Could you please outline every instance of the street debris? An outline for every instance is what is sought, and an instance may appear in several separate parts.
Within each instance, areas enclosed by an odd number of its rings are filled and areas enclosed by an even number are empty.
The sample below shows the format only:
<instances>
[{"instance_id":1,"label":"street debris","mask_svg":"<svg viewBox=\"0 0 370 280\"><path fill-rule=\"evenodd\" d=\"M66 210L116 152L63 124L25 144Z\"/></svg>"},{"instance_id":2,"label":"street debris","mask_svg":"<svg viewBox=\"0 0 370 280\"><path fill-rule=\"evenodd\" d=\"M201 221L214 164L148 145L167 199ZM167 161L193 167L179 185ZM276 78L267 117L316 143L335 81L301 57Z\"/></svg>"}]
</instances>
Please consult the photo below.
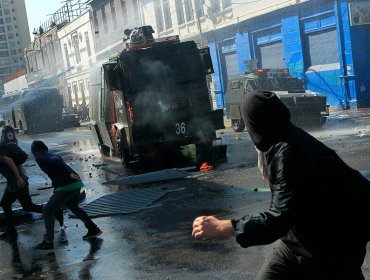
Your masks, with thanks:
<instances>
[{"instance_id":1,"label":"street debris","mask_svg":"<svg viewBox=\"0 0 370 280\"><path fill-rule=\"evenodd\" d=\"M101 183L104 185L126 185L139 184L155 182L168 180L184 178L189 176L190 174L187 172L182 170L176 169L168 169L164 170L158 171L131 176L129 176Z\"/></svg>"}]
</instances>

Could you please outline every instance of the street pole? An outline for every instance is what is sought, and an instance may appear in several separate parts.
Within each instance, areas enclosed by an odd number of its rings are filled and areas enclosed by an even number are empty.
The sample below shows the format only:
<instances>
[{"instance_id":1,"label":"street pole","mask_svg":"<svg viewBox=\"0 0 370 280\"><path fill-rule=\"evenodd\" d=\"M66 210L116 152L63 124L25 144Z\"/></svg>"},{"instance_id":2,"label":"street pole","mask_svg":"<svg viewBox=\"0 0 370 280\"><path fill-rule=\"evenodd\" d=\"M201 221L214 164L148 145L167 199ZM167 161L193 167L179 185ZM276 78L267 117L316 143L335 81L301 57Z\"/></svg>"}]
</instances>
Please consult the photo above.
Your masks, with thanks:
<instances>
[{"instance_id":1,"label":"street pole","mask_svg":"<svg viewBox=\"0 0 370 280\"><path fill-rule=\"evenodd\" d=\"M200 36L200 40L201 48L205 47L204 46L203 38L202 27L201 25L199 11L200 13L200 8L203 8L203 4L202 2L204 1L195 1L196 4L197 2L196 8L195 6L197 20L198 28ZM199 7L200 6L202 7Z\"/></svg>"}]
</instances>

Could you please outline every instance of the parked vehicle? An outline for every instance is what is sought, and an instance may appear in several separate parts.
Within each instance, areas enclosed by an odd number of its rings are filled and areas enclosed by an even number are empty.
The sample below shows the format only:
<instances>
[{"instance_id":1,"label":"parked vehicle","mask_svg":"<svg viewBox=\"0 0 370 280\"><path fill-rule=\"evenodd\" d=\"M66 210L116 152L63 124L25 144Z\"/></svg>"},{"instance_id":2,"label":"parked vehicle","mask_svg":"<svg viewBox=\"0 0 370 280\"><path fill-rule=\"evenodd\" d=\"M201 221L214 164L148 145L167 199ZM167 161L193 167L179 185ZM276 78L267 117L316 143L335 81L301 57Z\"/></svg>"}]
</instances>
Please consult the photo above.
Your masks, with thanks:
<instances>
[{"instance_id":1,"label":"parked vehicle","mask_svg":"<svg viewBox=\"0 0 370 280\"><path fill-rule=\"evenodd\" d=\"M266 90L275 92L280 99L290 110L292 122L296 125L305 128L319 128L324 125L329 114L329 107L326 103L327 97L322 94L309 91L304 89L302 81L300 79L290 76L287 69L257 69L251 73L247 73L235 78L229 80L228 85L226 99L226 110L227 118L231 119L232 127L235 132L240 132L244 130L245 126L240 113L240 105L244 96L248 94L248 92L256 90Z\"/></svg>"},{"instance_id":2,"label":"parked vehicle","mask_svg":"<svg viewBox=\"0 0 370 280\"><path fill-rule=\"evenodd\" d=\"M41 133L63 131L62 118L63 99L56 88L28 88L14 93L6 94L2 97L1 106L5 123L12 126L18 130L21 130L28 134L36 134Z\"/></svg>"},{"instance_id":3,"label":"parked vehicle","mask_svg":"<svg viewBox=\"0 0 370 280\"><path fill-rule=\"evenodd\" d=\"M80 119L79 115L77 114L65 112L63 112L62 116L62 120L63 128L79 127L81 126Z\"/></svg>"},{"instance_id":4,"label":"parked vehicle","mask_svg":"<svg viewBox=\"0 0 370 280\"><path fill-rule=\"evenodd\" d=\"M101 68L95 71L95 76L90 78L91 81L98 81L100 76L101 83L90 85L92 93L90 97L90 116L92 127L95 138L103 153L110 153L120 157L124 165L128 165L131 161L154 152L166 150L177 149L184 145L195 144L197 148L198 161L206 160L210 155L216 139L216 130L224 128L222 110L212 110L210 98L206 79L207 75L213 73L213 67L208 48L198 49L194 41L180 42L178 36L157 39L153 39L151 26L144 26L133 30L126 30L125 34L129 36L130 41L122 52L103 64Z\"/></svg>"}]
</instances>

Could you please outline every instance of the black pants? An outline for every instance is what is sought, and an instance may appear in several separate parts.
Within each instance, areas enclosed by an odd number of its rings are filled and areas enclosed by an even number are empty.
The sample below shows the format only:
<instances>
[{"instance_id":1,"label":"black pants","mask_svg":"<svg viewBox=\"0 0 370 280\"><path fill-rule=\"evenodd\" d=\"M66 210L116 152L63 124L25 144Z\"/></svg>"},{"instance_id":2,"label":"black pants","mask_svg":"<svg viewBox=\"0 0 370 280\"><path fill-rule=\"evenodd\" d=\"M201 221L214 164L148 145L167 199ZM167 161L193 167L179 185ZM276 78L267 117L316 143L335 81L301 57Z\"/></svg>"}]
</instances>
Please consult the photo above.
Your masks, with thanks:
<instances>
[{"instance_id":1,"label":"black pants","mask_svg":"<svg viewBox=\"0 0 370 280\"><path fill-rule=\"evenodd\" d=\"M91 219L84 210L79 207L80 189L69 191L57 191L52 195L47 203L44 207L43 214L44 214L46 234L45 232L45 239L50 242L54 240L54 225L55 221L54 216L56 212L64 206L67 206L71 211L74 214L82 221L87 229L92 229L96 227L95 223Z\"/></svg>"},{"instance_id":2,"label":"black pants","mask_svg":"<svg viewBox=\"0 0 370 280\"><path fill-rule=\"evenodd\" d=\"M2 198L0 204L4 211L4 213L8 229L15 229L13 221L12 204L18 199L20 203L24 210L30 212L43 213L43 206L34 204L31 199L28 186L24 187L26 188L21 189L16 192L9 192L6 188L5 190Z\"/></svg>"},{"instance_id":3,"label":"black pants","mask_svg":"<svg viewBox=\"0 0 370 280\"><path fill-rule=\"evenodd\" d=\"M292 250L279 240L274 248L270 253L256 278L258 280L337 280L365 280L360 267L356 269L348 269L348 267L336 267L330 268L330 265L326 264L318 264L312 259L296 255Z\"/></svg>"}]
</instances>

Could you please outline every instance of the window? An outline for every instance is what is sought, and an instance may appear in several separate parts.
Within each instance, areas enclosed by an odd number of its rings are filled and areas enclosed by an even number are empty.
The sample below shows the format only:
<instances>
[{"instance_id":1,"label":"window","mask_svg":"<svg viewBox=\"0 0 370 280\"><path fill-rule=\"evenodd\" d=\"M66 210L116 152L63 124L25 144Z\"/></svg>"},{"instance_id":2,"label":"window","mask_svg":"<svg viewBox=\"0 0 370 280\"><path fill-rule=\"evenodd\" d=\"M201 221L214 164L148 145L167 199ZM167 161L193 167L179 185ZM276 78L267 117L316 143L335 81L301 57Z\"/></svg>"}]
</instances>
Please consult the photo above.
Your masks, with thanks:
<instances>
[{"instance_id":1,"label":"window","mask_svg":"<svg viewBox=\"0 0 370 280\"><path fill-rule=\"evenodd\" d=\"M13 30L12 26L6 26L7 31L13 31Z\"/></svg>"},{"instance_id":2,"label":"window","mask_svg":"<svg viewBox=\"0 0 370 280\"><path fill-rule=\"evenodd\" d=\"M8 39L14 39L14 35L15 34L12 33L8 34Z\"/></svg>"},{"instance_id":3,"label":"window","mask_svg":"<svg viewBox=\"0 0 370 280\"><path fill-rule=\"evenodd\" d=\"M72 92L71 85L69 82L67 85L67 91L69 106L72 106Z\"/></svg>"},{"instance_id":4,"label":"window","mask_svg":"<svg viewBox=\"0 0 370 280\"><path fill-rule=\"evenodd\" d=\"M0 41L7 41L6 35L0 35Z\"/></svg>"},{"instance_id":5,"label":"window","mask_svg":"<svg viewBox=\"0 0 370 280\"><path fill-rule=\"evenodd\" d=\"M180 26L182 24L185 23L184 15L184 11L183 7L182 0L176 0L176 9L177 21Z\"/></svg>"},{"instance_id":6,"label":"window","mask_svg":"<svg viewBox=\"0 0 370 280\"><path fill-rule=\"evenodd\" d=\"M16 45L14 41L10 41L12 42L9 42L9 46L11 47L15 47Z\"/></svg>"},{"instance_id":7,"label":"window","mask_svg":"<svg viewBox=\"0 0 370 280\"><path fill-rule=\"evenodd\" d=\"M232 0L222 0L223 9L224 9L228 8L232 6Z\"/></svg>"},{"instance_id":8,"label":"window","mask_svg":"<svg viewBox=\"0 0 370 280\"><path fill-rule=\"evenodd\" d=\"M3 6L5 7L9 7L9 2L7 1L3 1Z\"/></svg>"},{"instance_id":9,"label":"window","mask_svg":"<svg viewBox=\"0 0 370 280\"><path fill-rule=\"evenodd\" d=\"M70 66L69 56L67 44L65 42L64 46L64 50L67 64L68 69Z\"/></svg>"},{"instance_id":10,"label":"window","mask_svg":"<svg viewBox=\"0 0 370 280\"><path fill-rule=\"evenodd\" d=\"M168 29L172 28L172 20L170 8L169 0L163 0L163 13L165 24L166 29Z\"/></svg>"},{"instance_id":11,"label":"window","mask_svg":"<svg viewBox=\"0 0 370 280\"><path fill-rule=\"evenodd\" d=\"M136 19L140 18L139 17L138 9L138 5L137 0L132 0L133 10L135 20Z\"/></svg>"},{"instance_id":12,"label":"window","mask_svg":"<svg viewBox=\"0 0 370 280\"><path fill-rule=\"evenodd\" d=\"M94 28L95 33L98 34L99 30L99 24L97 14L97 12L94 8L93 12L93 16Z\"/></svg>"},{"instance_id":13,"label":"window","mask_svg":"<svg viewBox=\"0 0 370 280\"><path fill-rule=\"evenodd\" d=\"M5 15L10 15L11 11L10 13L10 9L5 9L4 12Z\"/></svg>"},{"instance_id":14,"label":"window","mask_svg":"<svg viewBox=\"0 0 370 280\"><path fill-rule=\"evenodd\" d=\"M17 54L17 50L11 49L13 50L10 50L11 55L16 55Z\"/></svg>"},{"instance_id":15,"label":"window","mask_svg":"<svg viewBox=\"0 0 370 280\"><path fill-rule=\"evenodd\" d=\"M204 16L204 0L200 0L202 1L196 2L197 3L196 6L196 10L197 8L196 13L197 13L196 16L199 17L199 18Z\"/></svg>"},{"instance_id":16,"label":"window","mask_svg":"<svg viewBox=\"0 0 370 280\"><path fill-rule=\"evenodd\" d=\"M0 33L5 33L5 28L4 27L0 27Z\"/></svg>"},{"instance_id":17,"label":"window","mask_svg":"<svg viewBox=\"0 0 370 280\"><path fill-rule=\"evenodd\" d=\"M101 10L103 25L104 33L107 34L108 32L107 20L106 16L105 5L103 5L101 6Z\"/></svg>"},{"instance_id":18,"label":"window","mask_svg":"<svg viewBox=\"0 0 370 280\"><path fill-rule=\"evenodd\" d=\"M9 65L10 63L10 59L8 58L1 58L0 61L0 65Z\"/></svg>"},{"instance_id":19,"label":"window","mask_svg":"<svg viewBox=\"0 0 370 280\"><path fill-rule=\"evenodd\" d=\"M11 23L12 21L10 17L6 17L5 19L5 23Z\"/></svg>"},{"instance_id":20,"label":"window","mask_svg":"<svg viewBox=\"0 0 370 280\"><path fill-rule=\"evenodd\" d=\"M6 75L12 72L11 67L4 67L0 68L0 75Z\"/></svg>"},{"instance_id":21,"label":"window","mask_svg":"<svg viewBox=\"0 0 370 280\"><path fill-rule=\"evenodd\" d=\"M114 29L117 29L117 25L118 27L117 22L116 16L115 5L114 0L110 0L110 5L112 18L113 26Z\"/></svg>"},{"instance_id":22,"label":"window","mask_svg":"<svg viewBox=\"0 0 370 280\"><path fill-rule=\"evenodd\" d=\"M186 21L189 21L187 22L194 20L193 10L192 1L193 0L185 0L185 7Z\"/></svg>"},{"instance_id":23,"label":"window","mask_svg":"<svg viewBox=\"0 0 370 280\"><path fill-rule=\"evenodd\" d=\"M0 43L0 49L7 49L8 47L7 43Z\"/></svg>"},{"instance_id":24,"label":"window","mask_svg":"<svg viewBox=\"0 0 370 280\"><path fill-rule=\"evenodd\" d=\"M155 15L157 28L157 32L159 33L163 31L164 31L164 25L162 13L162 4L161 6L159 2L158 4L155 5Z\"/></svg>"},{"instance_id":25,"label":"window","mask_svg":"<svg viewBox=\"0 0 370 280\"><path fill-rule=\"evenodd\" d=\"M157 30L159 33L165 30L172 28L172 20L170 8L169 0L162 0L162 1L157 4L159 5L155 5L155 13L157 28Z\"/></svg>"},{"instance_id":26,"label":"window","mask_svg":"<svg viewBox=\"0 0 370 280\"><path fill-rule=\"evenodd\" d=\"M78 87L77 82L73 82L72 84L73 90L74 95L76 104L79 104L78 91Z\"/></svg>"},{"instance_id":27,"label":"window","mask_svg":"<svg viewBox=\"0 0 370 280\"><path fill-rule=\"evenodd\" d=\"M9 57L9 52L7 51L0 51L0 57Z\"/></svg>"},{"instance_id":28,"label":"window","mask_svg":"<svg viewBox=\"0 0 370 280\"><path fill-rule=\"evenodd\" d=\"M79 87L82 97L82 103L86 103L85 98L85 89L84 80L79 80Z\"/></svg>"},{"instance_id":29,"label":"window","mask_svg":"<svg viewBox=\"0 0 370 280\"><path fill-rule=\"evenodd\" d=\"M86 32L84 33L86 45L88 56L89 58L91 55L91 48L89 39L89 35L88 32Z\"/></svg>"},{"instance_id":30,"label":"window","mask_svg":"<svg viewBox=\"0 0 370 280\"><path fill-rule=\"evenodd\" d=\"M89 78L86 78L85 83L86 81L86 87L88 91L89 89Z\"/></svg>"},{"instance_id":31,"label":"window","mask_svg":"<svg viewBox=\"0 0 370 280\"><path fill-rule=\"evenodd\" d=\"M220 12L220 0L211 0L210 3L212 12L216 13L219 12Z\"/></svg>"},{"instance_id":32,"label":"window","mask_svg":"<svg viewBox=\"0 0 370 280\"><path fill-rule=\"evenodd\" d=\"M123 21L124 25L127 24L128 20L127 13L126 1L124 0L120 0L121 5L121 9Z\"/></svg>"},{"instance_id":33,"label":"window","mask_svg":"<svg viewBox=\"0 0 370 280\"><path fill-rule=\"evenodd\" d=\"M18 63L18 58L14 57L12 59L13 64L14 63Z\"/></svg>"},{"instance_id":34,"label":"window","mask_svg":"<svg viewBox=\"0 0 370 280\"><path fill-rule=\"evenodd\" d=\"M77 32L76 32L72 34L72 41L75 53L76 63L80 63L81 62L81 58L79 46L79 41Z\"/></svg>"}]
</instances>

